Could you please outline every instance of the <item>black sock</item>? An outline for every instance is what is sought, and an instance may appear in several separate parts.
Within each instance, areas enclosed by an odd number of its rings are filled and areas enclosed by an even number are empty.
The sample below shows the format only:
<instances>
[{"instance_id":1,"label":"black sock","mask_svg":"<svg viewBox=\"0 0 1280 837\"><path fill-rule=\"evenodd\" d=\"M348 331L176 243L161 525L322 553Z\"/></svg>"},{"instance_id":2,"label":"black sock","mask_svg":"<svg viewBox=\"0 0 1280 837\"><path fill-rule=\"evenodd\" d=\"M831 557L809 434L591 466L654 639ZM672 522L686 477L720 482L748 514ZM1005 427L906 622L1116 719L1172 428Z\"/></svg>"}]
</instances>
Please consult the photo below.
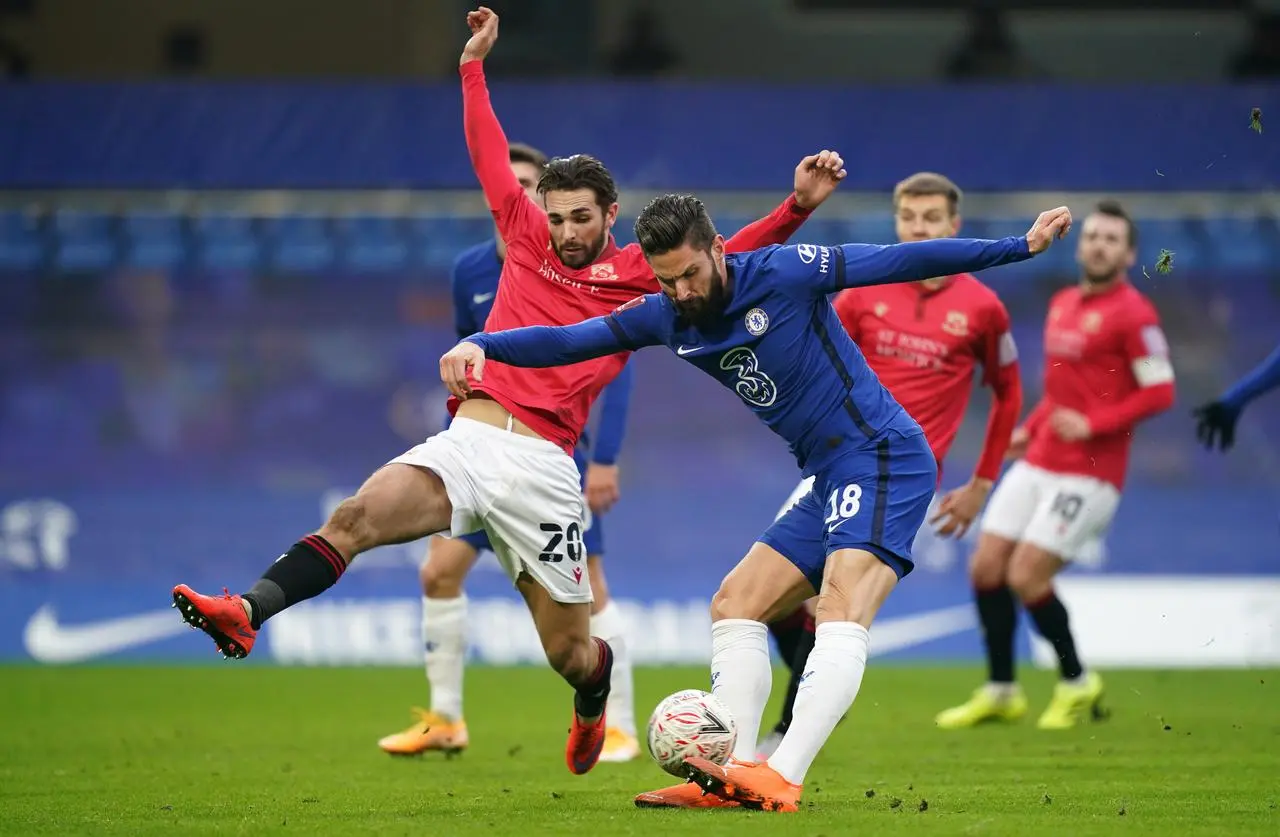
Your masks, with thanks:
<instances>
[{"instance_id":1,"label":"black sock","mask_svg":"<svg viewBox=\"0 0 1280 837\"><path fill-rule=\"evenodd\" d=\"M769 624L768 628L776 643L779 655L789 668L793 665L797 647L803 635L808 616L807 612L802 606L790 615Z\"/></svg>"},{"instance_id":2,"label":"black sock","mask_svg":"<svg viewBox=\"0 0 1280 837\"><path fill-rule=\"evenodd\" d=\"M975 590L975 598L982 628L989 669L989 681L993 683L1014 683L1014 638L1017 621L1017 601L1011 589L1005 585L993 590Z\"/></svg>"},{"instance_id":3,"label":"black sock","mask_svg":"<svg viewBox=\"0 0 1280 837\"><path fill-rule=\"evenodd\" d=\"M1069 625L1068 613L1055 593L1051 592L1048 597L1026 607L1039 633L1052 645L1059 658L1061 677L1065 679L1073 679L1083 675L1083 669L1078 657Z\"/></svg>"},{"instance_id":4,"label":"black sock","mask_svg":"<svg viewBox=\"0 0 1280 837\"><path fill-rule=\"evenodd\" d=\"M243 597L252 607L251 625L258 630L266 620L292 605L318 595L336 583L346 569L347 561L324 537L315 534L304 537L275 562Z\"/></svg>"},{"instance_id":5,"label":"black sock","mask_svg":"<svg viewBox=\"0 0 1280 837\"><path fill-rule=\"evenodd\" d=\"M598 717L604 713L611 686L611 673L614 657L612 649L606 641L597 637L591 637L600 654L596 671L588 681L575 687L574 705L575 711L580 717L587 718Z\"/></svg>"},{"instance_id":6,"label":"black sock","mask_svg":"<svg viewBox=\"0 0 1280 837\"><path fill-rule=\"evenodd\" d=\"M812 618L806 618L804 628L797 643L791 665L791 672L781 718L774 728L777 733L785 734L793 719L794 705L809 655L812 651L816 640L816 629Z\"/></svg>"}]
</instances>

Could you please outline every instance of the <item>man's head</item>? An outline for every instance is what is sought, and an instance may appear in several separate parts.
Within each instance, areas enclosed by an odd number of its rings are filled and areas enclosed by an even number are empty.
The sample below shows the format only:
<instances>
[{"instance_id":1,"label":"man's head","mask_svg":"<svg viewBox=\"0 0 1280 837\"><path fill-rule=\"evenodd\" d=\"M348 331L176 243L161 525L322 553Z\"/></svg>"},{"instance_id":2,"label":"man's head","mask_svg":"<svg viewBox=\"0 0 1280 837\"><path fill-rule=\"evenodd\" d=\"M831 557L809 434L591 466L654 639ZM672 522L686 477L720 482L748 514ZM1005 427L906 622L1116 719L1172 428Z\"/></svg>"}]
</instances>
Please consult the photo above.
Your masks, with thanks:
<instances>
[{"instance_id":1,"label":"man's head","mask_svg":"<svg viewBox=\"0 0 1280 837\"><path fill-rule=\"evenodd\" d=\"M1088 284L1101 284L1120 277L1135 264L1138 235L1136 225L1121 204L1114 200L1100 202L1084 220L1077 250L1077 260L1082 270L1084 279Z\"/></svg>"},{"instance_id":2,"label":"man's head","mask_svg":"<svg viewBox=\"0 0 1280 837\"><path fill-rule=\"evenodd\" d=\"M959 207L962 195L955 183L943 175L930 172L919 172L898 183L894 190L893 197L896 231L899 241L906 242L952 237L958 233L960 225Z\"/></svg>"},{"instance_id":3,"label":"man's head","mask_svg":"<svg viewBox=\"0 0 1280 837\"><path fill-rule=\"evenodd\" d=\"M694 326L701 327L715 320L725 309L728 297L725 281L724 238L718 234L701 201L690 195L666 195L650 201L637 218L634 231L638 242L664 293L671 299L680 315Z\"/></svg>"},{"instance_id":4,"label":"man's head","mask_svg":"<svg viewBox=\"0 0 1280 837\"><path fill-rule=\"evenodd\" d=\"M509 143L509 159L513 173L530 199L539 202L537 186L542 173L548 162L547 156L539 150L529 145L522 143Z\"/></svg>"},{"instance_id":5,"label":"man's head","mask_svg":"<svg viewBox=\"0 0 1280 837\"><path fill-rule=\"evenodd\" d=\"M604 248L617 215L617 187L607 168L598 159L582 154L552 159L543 170L536 189L542 195L548 218L552 244L558 257L569 268L582 268L596 260Z\"/></svg>"}]
</instances>

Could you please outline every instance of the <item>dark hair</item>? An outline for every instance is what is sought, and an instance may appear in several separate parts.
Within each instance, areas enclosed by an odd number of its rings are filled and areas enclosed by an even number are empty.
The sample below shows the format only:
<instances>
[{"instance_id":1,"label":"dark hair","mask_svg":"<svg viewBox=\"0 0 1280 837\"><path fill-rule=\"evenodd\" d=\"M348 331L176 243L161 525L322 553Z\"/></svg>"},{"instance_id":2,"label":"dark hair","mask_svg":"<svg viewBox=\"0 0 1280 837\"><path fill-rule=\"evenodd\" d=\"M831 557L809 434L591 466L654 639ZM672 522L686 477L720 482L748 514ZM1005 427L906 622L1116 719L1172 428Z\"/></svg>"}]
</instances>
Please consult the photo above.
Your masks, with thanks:
<instances>
[{"instance_id":1,"label":"dark hair","mask_svg":"<svg viewBox=\"0 0 1280 837\"><path fill-rule=\"evenodd\" d=\"M1138 231L1135 222L1119 201L1110 199L1099 202L1094 209L1094 213L1124 220L1128 228L1128 242L1131 248L1136 248L1138 243Z\"/></svg>"},{"instance_id":2,"label":"dark hair","mask_svg":"<svg viewBox=\"0 0 1280 837\"><path fill-rule=\"evenodd\" d=\"M532 165L541 172L548 163L548 156L535 147L524 143L512 142L509 146L509 159L511 163L526 163Z\"/></svg>"},{"instance_id":3,"label":"dark hair","mask_svg":"<svg viewBox=\"0 0 1280 837\"><path fill-rule=\"evenodd\" d=\"M543 170L537 186L538 192L543 195L553 191L573 191L581 189L590 189L595 194L597 203L602 209L606 209L618 200L617 187L612 176L606 167L596 158L583 154L577 154L566 158L555 158L549 161Z\"/></svg>"},{"instance_id":4,"label":"dark hair","mask_svg":"<svg viewBox=\"0 0 1280 837\"><path fill-rule=\"evenodd\" d=\"M931 172L920 172L910 176L896 185L893 195L893 201L895 208L903 196L926 196L941 195L946 197L951 215L957 214L962 197L962 192L954 182L943 175Z\"/></svg>"},{"instance_id":5,"label":"dark hair","mask_svg":"<svg viewBox=\"0 0 1280 837\"><path fill-rule=\"evenodd\" d=\"M717 233L702 201L691 195L668 194L654 199L641 211L635 223L634 230L638 242L645 256L660 255L674 250L687 243L697 250L709 249Z\"/></svg>"}]
</instances>

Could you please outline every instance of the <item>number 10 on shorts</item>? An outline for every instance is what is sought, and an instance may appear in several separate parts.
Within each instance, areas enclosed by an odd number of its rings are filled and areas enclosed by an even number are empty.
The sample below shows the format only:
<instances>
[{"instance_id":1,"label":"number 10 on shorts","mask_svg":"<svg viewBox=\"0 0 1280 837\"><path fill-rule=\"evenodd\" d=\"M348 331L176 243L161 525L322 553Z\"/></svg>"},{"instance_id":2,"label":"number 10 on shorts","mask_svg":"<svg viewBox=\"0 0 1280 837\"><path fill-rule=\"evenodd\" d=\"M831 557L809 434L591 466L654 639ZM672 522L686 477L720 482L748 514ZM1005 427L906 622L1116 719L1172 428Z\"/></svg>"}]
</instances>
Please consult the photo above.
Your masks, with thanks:
<instances>
[{"instance_id":1,"label":"number 10 on shorts","mask_svg":"<svg viewBox=\"0 0 1280 837\"><path fill-rule=\"evenodd\" d=\"M832 490L827 505L827 515L824 521L829 531L833 531L846 520L855 516L860 509L860 503L862 496L861 486L857 484L850 484L842 488L836 488Z\"/></svg>"}]
</instances>

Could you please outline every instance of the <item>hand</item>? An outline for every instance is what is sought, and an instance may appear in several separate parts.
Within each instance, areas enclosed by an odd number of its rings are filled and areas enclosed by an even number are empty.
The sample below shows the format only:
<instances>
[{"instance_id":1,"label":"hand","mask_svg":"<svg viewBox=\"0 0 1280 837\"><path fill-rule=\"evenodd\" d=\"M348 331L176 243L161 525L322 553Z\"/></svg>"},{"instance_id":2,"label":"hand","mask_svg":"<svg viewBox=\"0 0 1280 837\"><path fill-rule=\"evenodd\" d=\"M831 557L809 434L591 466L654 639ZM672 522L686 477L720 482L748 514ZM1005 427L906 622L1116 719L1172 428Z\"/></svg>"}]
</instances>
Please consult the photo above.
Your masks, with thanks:
<instances>
[{"instance_id":1,"label":"hand","mask_svg":"<svg viewBox=\"0 0 1280 837\"><path fill-rule=\"evenodd\" d=\"M1059 407L1052 412L1049 418L1049 422L1051 427L1063 441L1070 442L1084 441L1092 437L1092 431L1088 419L1081 413L1071 409Z\"/></svg>"},{"instance_id":2,"label":"hand","mask_svg":"<svg viewBox=\"0 0 1280 837\"><path fill-rule=\"evenodd\" d=\"M818 154L805 157L795 169L794 194L796 203L804 209L812 210L824 202L847 175L841 156L836 152L824 150Z\"/></svg>"},{"instance_id":3,"label":"hand","mask_svg":"<svg viewBox=\"0 0 1280 837\"><path fill-rule=\"evenodd\" d=\"M932 526L942 520L942 525L937 528L937 533L943 537L963 538L974 521L983 508L992 489L992 481L975 477L965 485L951 491L944 495L936 513L929 521Z\"/></svg>"},{"instance_id":4,"label":"hand","mask_svg":"<svg viewBox=\"0 0 1280 837\"><path fill-rule=\"evenodd\" d=\"M484 60L495 44L498 34L498 27L499 19L497 14L487 7L480 6L478 9L467 14L467 23L472 35L464 47L460 60L460 65L475 60Z\"/></svg>"},{"instance_id":5,"label":"hand","mask_svg":"<svg viewBox=\"0 0 1280 837\"><path fill-rule=\"evenodd\" d=\"M586 474L585 496L593 515L601 515L608 511L618 500L620 495L618 466L595 463L589 463Z\"/></svg>"},{"instance_id":6,"label":"hand","mask_svg":"<svg viewBox=\"0 0 1280 837\"><path fill-rule=\"evenodd\" d=\"M1223 451L1229 450L1234 445L1235 427L1240 414L1239 410L1217 400L1198 407L1192 412L1197 421L1196 436L1205 449L1212 450L1216 446Z\"/></svg>"},{"instance_id":7,"label":"hand","mask_svg":"<svg viewBox=\"0 0 1280 837\"><path fill-rule=\"evenodd\" d=\"M1064 238L1070 230L1072 221L1070 211L1066 206L1061 206L1041 213L1026 236L1030 252L1035 255L1048 249L1053 240Z\"/></svg>"},{"instance_id":8,"label":"hand","mask_svg":"<svg viewBox=\"0 0 1280 837\"><path fill-rule=\"evenodd\" d=\"M482 380L486 357L484 351L474 343L463 341L441 357L440 364L441 379L452 394L463 400L469 396L472 390L467 379L467 371L471 368L474 380L478 382Z\"/></svg>"},{"instance_id":9,"label":"hand","mask_svg":"<svg viewBox=\"0 0 1280 837\"><path fill-rule=\"evenodd\" d=\"M1024 427L1017 427L1012 434L1010 444L1005 455L1005 460L1015 460L1024 457L1031 440L1031 433Z\"/></svg>"}]
</instances>

